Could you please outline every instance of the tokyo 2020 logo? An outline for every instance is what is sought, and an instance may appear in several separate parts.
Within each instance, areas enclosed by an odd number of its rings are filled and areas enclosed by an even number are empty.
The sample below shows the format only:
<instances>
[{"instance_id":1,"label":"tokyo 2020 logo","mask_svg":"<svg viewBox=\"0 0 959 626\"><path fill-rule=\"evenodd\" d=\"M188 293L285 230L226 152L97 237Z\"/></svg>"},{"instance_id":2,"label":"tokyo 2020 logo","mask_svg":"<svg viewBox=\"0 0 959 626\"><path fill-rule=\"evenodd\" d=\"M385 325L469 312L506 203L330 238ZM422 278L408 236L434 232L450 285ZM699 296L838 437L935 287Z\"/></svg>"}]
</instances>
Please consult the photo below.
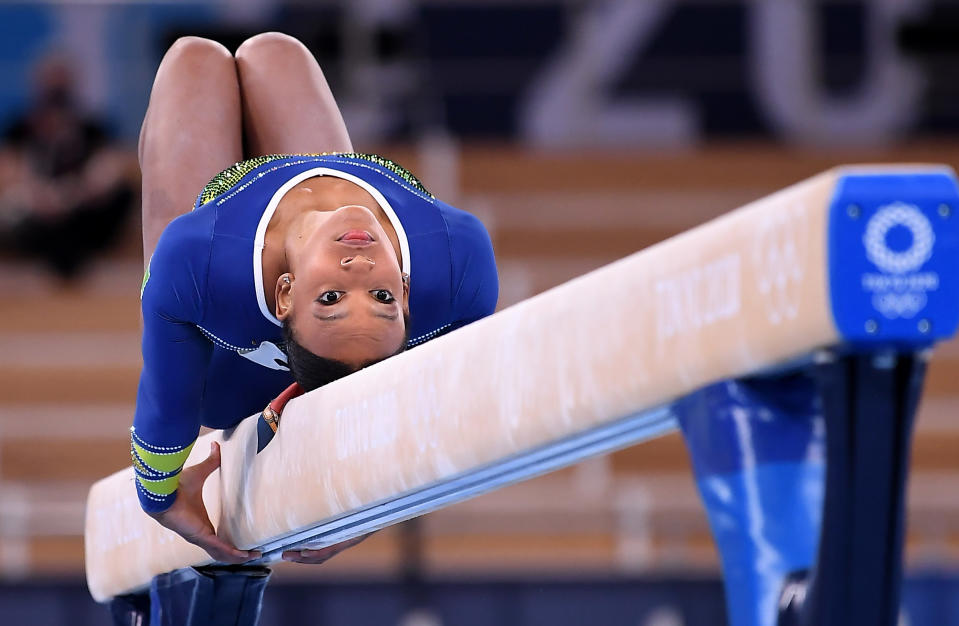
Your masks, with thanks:
<instances>
[{"instance_id":1,"label":"tokyo 2020 logo","mask_svg":"<svg viewBox=\"0 0 959 626\"><path fill-rule=\"evenodd\" d=\"M924 309L928 302L928 293L938 289L939 281L938 274L930 271L920 272L920 268L932 257L935 240L935 233L929 220L916 206L900 202L896 202L881 207L868 221L862 239L867 257L882 273L865 273L862 277L862 288L872 294L871 300L874 308L888 319L910 319Z\"/></svg>"},{"instance_id":2,"label":"tokyo 2020 logo","mask_svg":"<svg viewBox=\"0 0 959 626\"><path fill-rule=\"evenodd\" d=\"M883 207L869 220L863 238L868 259L884 272L900 275L916 271L931 257L935 240L935 234L929 221L916 206L898 202ZM888 237L891 230L897 227L902 227L908 230L911 236L909 247L903 250L895 250L890 247Z\"/></svg>"}]
</instances>

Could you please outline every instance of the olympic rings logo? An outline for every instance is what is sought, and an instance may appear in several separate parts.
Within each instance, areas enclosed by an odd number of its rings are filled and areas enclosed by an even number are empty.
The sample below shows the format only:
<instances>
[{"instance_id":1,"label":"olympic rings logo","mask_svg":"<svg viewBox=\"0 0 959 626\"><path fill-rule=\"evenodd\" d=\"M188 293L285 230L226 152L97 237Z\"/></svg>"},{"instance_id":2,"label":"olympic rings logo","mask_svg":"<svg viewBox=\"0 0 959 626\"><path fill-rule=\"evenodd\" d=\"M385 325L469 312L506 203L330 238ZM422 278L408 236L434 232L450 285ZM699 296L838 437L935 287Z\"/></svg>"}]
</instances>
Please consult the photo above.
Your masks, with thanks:
<instances>
[{"instance_id":1,"label":"olympic rings logo","mask_svg":"<svg viewBox=\"0 0 959 626\"><path fill-rule=\"evenodd\" d=\"M935 239L934 231L928 219L921 213L917 207L899 202L882 207L869 221L863 236L863 241L868 259L882 271L893 274L903 274L917 270L931 257ZM912 239L909 249L897 251L890 248L887 242L888 232L895 227L904 227L910 231Z\"/></svg>"}]
</instances>

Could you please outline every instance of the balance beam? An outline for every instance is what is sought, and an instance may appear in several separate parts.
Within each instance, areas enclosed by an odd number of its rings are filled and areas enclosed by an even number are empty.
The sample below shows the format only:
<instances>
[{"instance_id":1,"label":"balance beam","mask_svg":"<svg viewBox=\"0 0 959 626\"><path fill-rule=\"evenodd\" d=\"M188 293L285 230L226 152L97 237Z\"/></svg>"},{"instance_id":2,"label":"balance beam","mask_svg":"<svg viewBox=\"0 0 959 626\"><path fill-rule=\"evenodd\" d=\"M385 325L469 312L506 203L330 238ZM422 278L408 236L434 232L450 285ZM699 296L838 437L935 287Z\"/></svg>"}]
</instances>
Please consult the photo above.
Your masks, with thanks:
<instances>
[{"instance_id":1,"label":"balance beam","mask_svg":"<svg viewBox=\"0 0 959 626\"><path fill-rule=\"evenodd\" d=\"M202 436L186 464L201 462L213 440L222 444L222 465L206 482L203 497L217 532L242 549L262 549L267 562L289 547L329 545L556 468L663 434L675 427L667 403L713 382L780 368L825 346L927 346L954 333L958 321L959 197L953 172L945 166L899 166L840 168L828 171L714 220L290 402L274 440L258 455L255 415L233 429ZM143 589L156 574L212 562L207 554L145 516L138 504L131 467L98 481L89 491L85 529L87 582L97 602ZM895 248L890 232L908 230L907 248Z\"/></svg>"}]
</instances>

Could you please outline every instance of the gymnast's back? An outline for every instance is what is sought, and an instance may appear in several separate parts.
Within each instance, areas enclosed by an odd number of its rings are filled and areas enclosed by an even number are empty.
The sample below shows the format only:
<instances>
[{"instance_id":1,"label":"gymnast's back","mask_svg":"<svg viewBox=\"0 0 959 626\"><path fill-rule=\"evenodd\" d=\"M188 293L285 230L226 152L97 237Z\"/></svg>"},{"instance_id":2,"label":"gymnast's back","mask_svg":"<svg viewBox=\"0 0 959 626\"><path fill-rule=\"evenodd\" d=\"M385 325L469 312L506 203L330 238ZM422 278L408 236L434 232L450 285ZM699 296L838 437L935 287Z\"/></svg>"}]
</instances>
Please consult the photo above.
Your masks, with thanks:
<instances>
[{"instance_id":1,"label":"gymnast's back","mask_svg":"<svg viewBox=\"0 0 959 626\"><path fill-rule=\"evenodd\" d=\"M270 309L264 292L262 253L266 228L281 198L298 182L321 175L348 180L371 194L389 218L401 246L403 271L410 276L408 346L413 346L488 315L494 311L499 287L490 236L478 218L435 199L409 171L380 156L352 153L337 153L320 155L270 155L242 161L218 174L199 194L193 211L173 220L162 235L147 268L141 295L144 320L143 363L133 430L134 449L156 454L185 450L195 441L200 425L226 429L261 409L294 380L286 365L280 322Z\"/></svg>"}]
</instances>

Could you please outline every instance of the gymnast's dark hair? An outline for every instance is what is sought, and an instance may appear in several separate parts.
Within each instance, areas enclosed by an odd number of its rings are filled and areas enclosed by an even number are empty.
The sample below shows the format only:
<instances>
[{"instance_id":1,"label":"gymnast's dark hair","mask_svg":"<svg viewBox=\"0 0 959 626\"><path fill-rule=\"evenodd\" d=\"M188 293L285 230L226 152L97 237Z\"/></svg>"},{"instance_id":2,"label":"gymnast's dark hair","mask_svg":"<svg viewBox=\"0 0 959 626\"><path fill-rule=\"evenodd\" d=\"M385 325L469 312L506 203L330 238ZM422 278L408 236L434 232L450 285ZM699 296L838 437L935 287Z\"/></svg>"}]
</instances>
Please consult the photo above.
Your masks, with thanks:
<instances>
[{"instance_id":1,"label":"gymnast's dark hair","mask_svg":"<svg viewBox=\"0 0 959 626\"><path fill-rule=\"evenodd\" d=\"M353 366L344 362L319 356L311 352L296 341L292 326L288 319L283 320L282 329L288 366L296 382L306 391L310 391L369 366L375 363L405 351L409 340L410 326L409 315L404 313L405 334L402 342L395 352L382 359L375 359L358 366Z\"/></svg>"}]
</instances>

